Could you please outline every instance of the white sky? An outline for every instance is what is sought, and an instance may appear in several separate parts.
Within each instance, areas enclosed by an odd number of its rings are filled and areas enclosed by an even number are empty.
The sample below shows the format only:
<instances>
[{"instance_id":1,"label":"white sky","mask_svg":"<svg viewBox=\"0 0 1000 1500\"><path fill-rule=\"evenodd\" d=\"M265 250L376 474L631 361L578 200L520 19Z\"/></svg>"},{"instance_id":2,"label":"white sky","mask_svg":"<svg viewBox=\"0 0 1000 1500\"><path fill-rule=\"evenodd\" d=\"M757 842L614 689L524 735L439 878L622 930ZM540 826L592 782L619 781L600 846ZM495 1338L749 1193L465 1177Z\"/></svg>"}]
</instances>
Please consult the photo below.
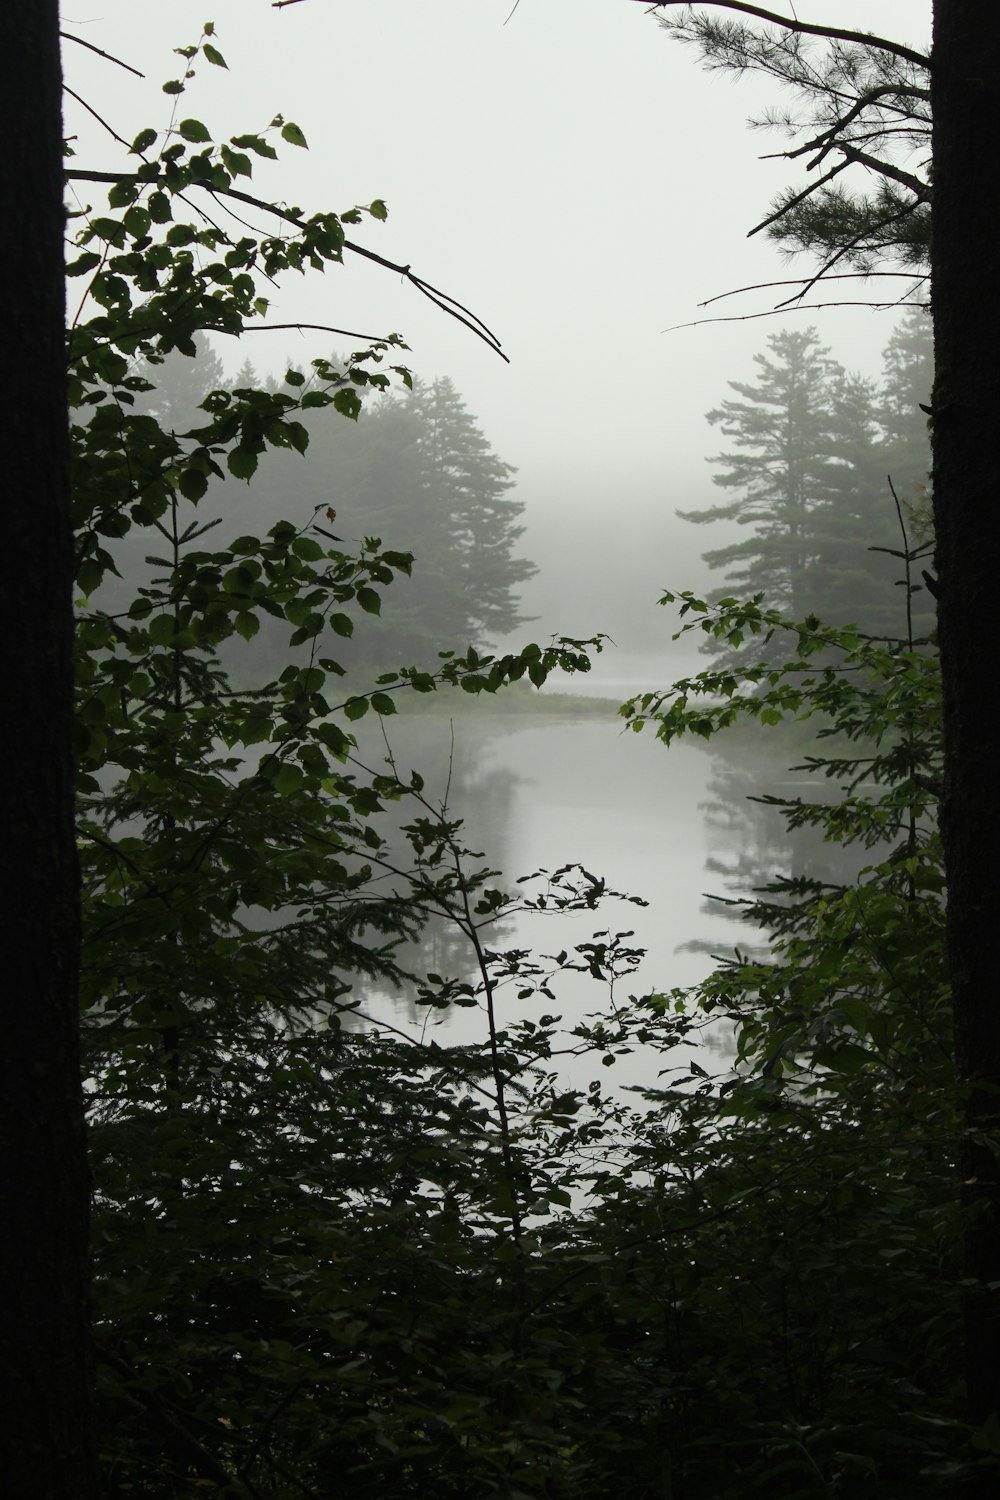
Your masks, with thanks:
<instances>
[{"instance_id":1,"label":"white sky","mask_svg":"<svg viewBox=\"0 0 1000 1500\"><path fill-rule=\"evenodd\" d=\"M567 538L566 588L580 575L581 618L562 621L566 629L613 628L614 622L584 618L593 572L613 559L653 600L660 585L686 586L699 552L719 538L673 520L674 509L712 498L706 455L718 446L703 414L726 395L726 381L750 376L753 356L785 322L777 319L661 331L700 316L698 302L724 290L790 274L765 237L744 238L777 190L791 180L788 163L757 160L780 142L745 130L745 117L781 95L761 80L732 81L703 71L694 50L671 43L637 0L523 0L505 25L513 0L307 0L279 11L257 0L64 0L64 27L143 70L145 83L67 44L66 80L130 140L141 126L166 124L172 104L159 85L184 67L169 49L196 39L204 20L213 19L229 72L202 65L181 110L206 122L216 139L266 126L279 110L304 129L311 150L282 147L279 164L261 164L249 189L314 211L385 198L391 218L351 232L374 250L404 263L469 306L495 330L512 362L508 365L390 274L359 264L287 284L275 295L271 318L403 333L417 374L451 376L500 456L520 468L520 496L529 503L527 549L551 551L558 528ZM924 48L929 41L931 0L801 0L802 18L870 29ZM894 315L844 309L788 317L793 327L815 322L841 362L874 374ZM240 350L219 349L233 369L248 355L263 369L278 370L347 343L320 335L257 332ZM69 128L80 131L79 164L113 165L118 149L75 108L67 111ZM760 293L729 311L766 307Z\"/></svg>"}]
</instances>

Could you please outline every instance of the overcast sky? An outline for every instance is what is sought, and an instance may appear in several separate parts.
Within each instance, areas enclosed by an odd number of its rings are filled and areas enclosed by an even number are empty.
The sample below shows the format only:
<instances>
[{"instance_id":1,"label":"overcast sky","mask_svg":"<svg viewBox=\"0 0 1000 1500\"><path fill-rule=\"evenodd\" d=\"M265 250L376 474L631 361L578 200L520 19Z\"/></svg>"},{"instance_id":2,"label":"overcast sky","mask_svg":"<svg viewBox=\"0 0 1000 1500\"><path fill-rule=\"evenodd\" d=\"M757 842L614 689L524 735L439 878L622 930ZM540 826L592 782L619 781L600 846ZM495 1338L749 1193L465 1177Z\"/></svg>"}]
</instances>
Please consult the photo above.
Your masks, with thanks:
<instances>
[{"instance_id":1,"label":"overcast sky","mask_svg":"<svg viewBox=\"0 0 1000 1500\"><path fill-rule=\"evenodd\" d=\"M469 306L497 332L510 366L392 276L356 262L321 277L289 281L273 296L272 321L302 320L375 332L398 330L412 346L408 361L421 376L450 375L499 454L520 469L520 494L530 505L528 542L550 554L557 529L567 538L567 578L580 575L581 604L590 603L591 558L635 567L637 589L684 584L693 558L716 538L672 520L674 510L713 498L706 456L718 443L703 414L726 395L726 380L747 378L769 332L815 321L841 362L874 374L894 315L847 309L663 332L701 316L698 302L731 288L791 274L764 236L744 238L789 176L789 164L757 159L780 143L746 130L746 116L782 96L760 80L734 81L704 72L694 51L671 42L637 0L523 0L509 17L513 0L306 0L278 11L258 0L64 0L64 28L116 54L147 74L143 82L69 44L66 80L125 137L168 120L172 103L159 86L184 66L169 49L196 39L204 20L213 19L229 72L203 65L185 100L184 113L204 119L216 138L264 127L278 111L303 127L310 151L288 147L256 173L252 190L314 211L385 198L391 217L355 233L373 250L404 263ZM802 18L870 29L921 47L929 43L931 0L801 0ZM231 369L249 355L261 369L281 370L289 357L302 362L344 340L277 332L254 334L242 349L219 347ZM112 165L121 154L70 101L67 125L80 134L80 164ZM757 293L729 310L755 311L768 305Z\"/></svg>"}]
</instances>

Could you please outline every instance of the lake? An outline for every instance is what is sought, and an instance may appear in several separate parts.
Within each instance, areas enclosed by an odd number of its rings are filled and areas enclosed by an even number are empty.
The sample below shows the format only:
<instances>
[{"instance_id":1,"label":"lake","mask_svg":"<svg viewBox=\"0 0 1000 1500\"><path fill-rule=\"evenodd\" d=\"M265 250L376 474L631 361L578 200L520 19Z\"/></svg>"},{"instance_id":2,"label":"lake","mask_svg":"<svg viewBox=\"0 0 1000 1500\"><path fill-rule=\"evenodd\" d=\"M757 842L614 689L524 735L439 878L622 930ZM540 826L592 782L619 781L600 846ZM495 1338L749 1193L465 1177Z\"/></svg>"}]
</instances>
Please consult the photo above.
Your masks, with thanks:
<instances>
[{"instance_id":1,"label":"lake","mask_svg":"<svg viewBox=\"0 0 1000 1500\"><path fill-rule=\"evenodd\" d=\"M448 796L451 815L463 817L468 844L504 875L494 883L510 890L519 876L576 862L617 890L644 897L648 907L608 900L597 912L554 914L522 913L485 940L497 949L526 948L550 954L588 940L596 929L631 930L647 955L624 996L693 985L714 967L712 955L763 947L763 935L740 920L736 909L708 899L713 895L734 899L778 874L799 873L838 852L823 847L810 830L789 837L776 811L746 800L749 792L794 790L780 761L767 779L716 758L704 745L681 741L668 749L648 730L635 735L615 716L572 720L465 713L454 718L402 717L385 722L400 774L419 769L432 803ZM373 1009L412 1035L425 1037L439 1025L454 1042L481 1036L483 1021L476 1011L424 1012L403 996L380 993ZM536 1008L572 1015L603 1000L592 980L571 974L560 980L557 1005L541 1002ZM424 963L441 972L472 971L471 958L440 932L429 940ZM708 1039L717 1067L731 1047L724 1025ZM534 1014L507 989L499 999L507 1018ZM363 744L368 764L386 754L370 732ZM637 1078L651 1082L656 1071L638 1059Z\"/></svg>"}]
</instances>

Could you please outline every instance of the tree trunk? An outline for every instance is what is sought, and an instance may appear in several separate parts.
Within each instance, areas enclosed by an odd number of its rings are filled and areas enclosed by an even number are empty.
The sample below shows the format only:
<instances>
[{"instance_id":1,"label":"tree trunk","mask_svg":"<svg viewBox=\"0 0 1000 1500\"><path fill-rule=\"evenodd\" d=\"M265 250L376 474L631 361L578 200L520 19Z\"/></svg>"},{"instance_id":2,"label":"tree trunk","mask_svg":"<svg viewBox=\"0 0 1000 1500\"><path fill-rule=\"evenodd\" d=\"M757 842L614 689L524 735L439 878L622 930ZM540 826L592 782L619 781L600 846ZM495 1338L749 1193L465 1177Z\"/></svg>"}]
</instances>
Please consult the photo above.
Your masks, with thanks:
<instances>
[{"instance_id":1,"label":"tree trunk","mask_svg":"<svg viewBox=\"0 0 1000 1500\"><path fill-rule=\"evenodd\" d=\"M976 0L936 0L932 90L934 183L932 267L936 378L933 405L934 492L939 590L939 634L944 691L946 773L941 818L948 883L948 934L958 1067L969 1092L961 1165L965 1197L965 1275L982 1287L969 1291L967 1314L967 1370L970 1417L978 1425L1000 1409L1000 1298L983 1284L1000 1282L1000 1169L984 1134L995 1137L1000 1116L1000 794L1000 706L997 701L997 655L1000 632L1000 456L996 439L1000 405L1000 6ZM996 1471L974 1493L995 1494Z\"/></svg>"},{"instance_id":2,"label":"tree trunk","mask_svg":"<svg viewBox=\"0 0 1000 1500\"><path fill-rule=\"evenodd\" d=\"M0 874L5 895L0 1060L0 1156L4 1173L0 1243L0 1486L9 1500L87 1500L96 1493L90 1453L85 1275L87 1200L77 1034L78 888L72 808L71 720L72 572L64 331L61 87L57 0L32 0L0 6L0 284L4 291L3 476L4 575L0 593L0 641L3 653L4 761L0 784Z\"/></svg>"}]
</instances>

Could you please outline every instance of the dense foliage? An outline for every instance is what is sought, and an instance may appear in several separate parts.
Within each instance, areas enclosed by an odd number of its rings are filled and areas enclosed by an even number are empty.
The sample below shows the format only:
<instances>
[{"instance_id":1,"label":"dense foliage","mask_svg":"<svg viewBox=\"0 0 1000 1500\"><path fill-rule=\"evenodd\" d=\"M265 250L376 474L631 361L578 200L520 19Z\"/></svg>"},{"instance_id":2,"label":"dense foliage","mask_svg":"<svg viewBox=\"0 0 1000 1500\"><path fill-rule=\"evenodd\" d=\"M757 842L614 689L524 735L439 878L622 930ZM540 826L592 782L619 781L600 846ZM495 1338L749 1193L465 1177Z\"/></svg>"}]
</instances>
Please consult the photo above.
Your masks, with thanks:
<instances>
[{"instance_id":1,"label":"dense foliage","mask_svg":"<svg viewBox=\"0 0 1000 1500\"><path fill-rule=\"evenodd\" d=\"M79 666L80 842L85 902L84 1021L95 1196L94 1252L102 1462L108 1495L351 1496L744 1497L935 1495L969 1464L960 1404L951 1168L957 1128L941 938L941 869L934 814L940 760L937 662L904 627L893 641L788 617L760 599L714 604L684 595L681 612L730 651L763 640L739 674L712 670L625 705L632 728L709 736L731 724L816 718L828 753L809 756L821 790L785 812L867 852L861 876L846 885L780 882L748 906L775 934L766 960L735 956L694 993L629 994L638 955L612 920L571 950L545 959L503 944L503 919L518 909L593 911L616 895L579 867L537 874L509 892L463 848L461 829L407 769L364 766L351 727L368 713L389 721L401 693L483 691L588 666L587 643L561 640L495 658L471 648L431 671L406 661L340 698L340 642L361 633L411 559L372 541L349 551L323 515L218 542L200 507L211 480L249 478L266 448L305 448L311 407L357 417L363 388L384 389L397 343L389 338L277 387L206 391L195 426L179 432L158 420L149 386L171 348L194 354L196 334L255 316L258 273L339 261L345 216L321 215L264 243L181 217L205 184L222 195L271 142L265 132L215 147L196 119L135 142L141 170L111 185L109 211L85 216L73 266L100 310L70 333L80 577ZM481 1039L456 1047L410 1042L365 1016L373 985L406 981L418 1006L475 1012ZM632 1104L600 1083L565 1089L554 1061L566 1049L609 1065L639 1044L662 1052L661 1083ZM236 636L253 646L265 616L306 652L265 685L235 686L219 653ZM474 978L404 972L402 946L435 913L469 950ZM96 607L120 539L148 535L152 572L113 610ZM737 1065L712 1079L684 1044L720 1017L736 1028ZM182 94L200 58L222 63L209 27L171 92ZM587 1012L564 1023L561 997L580 975L589 985ZM904 538L896 559L910 598L918 552Z\"/></svg>"}]
</instances>

